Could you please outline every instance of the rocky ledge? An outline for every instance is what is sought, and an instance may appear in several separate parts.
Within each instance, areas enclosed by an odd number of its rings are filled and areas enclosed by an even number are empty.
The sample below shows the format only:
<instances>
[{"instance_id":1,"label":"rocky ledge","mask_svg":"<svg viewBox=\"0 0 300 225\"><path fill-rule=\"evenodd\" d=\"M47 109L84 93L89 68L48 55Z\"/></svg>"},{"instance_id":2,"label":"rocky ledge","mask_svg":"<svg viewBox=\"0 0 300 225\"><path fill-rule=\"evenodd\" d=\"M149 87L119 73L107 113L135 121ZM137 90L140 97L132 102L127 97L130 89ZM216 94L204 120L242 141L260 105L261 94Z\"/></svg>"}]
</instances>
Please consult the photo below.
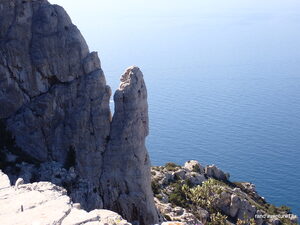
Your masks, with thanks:
<instances>
[{"instance_id":1,"label":"rocky ledge","mask_svg":"<svg viewBox=\"0 0 300 225\"><path fill-rule=\"evenodd\" d=\"M190 224L207 225L224 225L228 224L247 225L283 225L298 224L297 220L297 216L292 214L289 208L285 206L277 207L269 203L262 197L257 192L254 184L243 182L231 182L229 179L229 174L224 172L214 165L204 167L196 160L187 161L184 166L180 166L173 163L168 163L164 166L160 166L152 167L151 173L152 175L152 187L155 197L155 202L158 209L165 221L177 221L184 225Z\"/></svg>"},{"instance_id":2,"label":"rocky ledge","mask_svg":"<svg viewBox=\"0 0 300 225\"><path fill-rule=\"evenodd\" d=\"M129 223L116 213L108 210L95 210L88 212L80 208L80 203L73 203L67 195L67 191L64 189L49 182L38 182L30 184L23 184L22 179L18 179L14 187L11 186L8 176L0 171L0 218L1 224L10 225L89 225L109 225L113 224L124 225L129 225L132 223Z\"/></svg>"}]
</instances>

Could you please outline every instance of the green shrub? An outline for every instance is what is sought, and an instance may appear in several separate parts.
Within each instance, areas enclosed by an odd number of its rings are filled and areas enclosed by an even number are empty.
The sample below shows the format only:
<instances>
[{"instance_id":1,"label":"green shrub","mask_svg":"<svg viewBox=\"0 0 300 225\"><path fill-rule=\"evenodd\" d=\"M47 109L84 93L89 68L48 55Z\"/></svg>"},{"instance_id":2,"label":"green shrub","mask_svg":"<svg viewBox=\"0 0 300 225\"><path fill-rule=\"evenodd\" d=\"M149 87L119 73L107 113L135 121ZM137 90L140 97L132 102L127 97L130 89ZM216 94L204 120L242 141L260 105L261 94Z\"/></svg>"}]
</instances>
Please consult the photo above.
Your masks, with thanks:
<instances>
[{"instance_id":1,"label":"green shrub","mask_svg":"<svg viewBox=\"0 0 300 225\"><path fill-rule=\"evenodd\" d=\"M170 162L165 164L165 168L169 171L176 171L180 166L174 163Z\"/></svg>"},{"instance_id":2,"label":"green shrub","mask_svg":"<svg viewBox=\"0 0 300 225\"><path fill-rule=\"evenodd\" d=\"M162 200L162 198L163 198L161 194L157 194L155 197L160 200Z\"/></svg>"},{"instance_id":3,"label":"green shrub","mask_svg":"<svg viewBox=\"0 0 300 225\"><path fill-rule=\"evenodd\" d=\"M227 223L227 216L220 214L222 213L216 212L218 213L214 213L210 215L210 222L208 222L208 225L226 225Z\"/></svg>"},{"instance_id":4,"label":"green shrub","mask_svg":"<svg viewBox=\"0 0 300 225\"><path fill-rule=\"evenodd\" d=\"M272 204L268 204L268 206L267 213L271 215L273 215L277 214L277 208L273 205Z\"/></svg>"},{"instance_id":5,"label":"green shrub","mask_svg":"<svg viewBox=\"0 0 300 225\"><path fill-rule=\"evenodd\" d=\"M200 173L200 168L198 164L196 164L195 166L194 164L192 171L195 172Z\"/></svg>"},{"instance_id":6,"label":"green shrub","mask_svg":"<svg viewBox=\"0 0 300 225\"><path fill-rule=\"evenodd\" d=\"M295 222L294 224L290 219L286 218L282 218L281 220L280 218L281 224L286 225L297 225L299 224Z\"/></svg>"},{"instance_id":7,"label":"green shrub","mask_svg":"<svg viewBox=\"0 0 300 225\"><path fill-rule=\"evenodd\" d=\"M160 194L160 186L157 181L152 181L151 184L152 190L155 196L156 195Z\"/></svg>"},{"instance_id":8,"label":"green shrub","mask_svg":"<svg viewBox=\"0 0 300 225\"><path fill-rule=\"evenodd\" d=\"M182 188L182 184L179 182L175 182L177 183L174 183L170 186L174 189L173 190L171 194L169 194L169 201L171 204L185 208L188 207L188 201L186 197L185 193Z\"/></svg>"},{"instance_id":9,"label":"green shrub","mask_svg":"<svg viewBox=\"0 0 300 225\"><path fill-rule=\"evenodd\" d=\"M224 188L224 184L221 182L217 181L213 179L208 179L210 180L205 181L201 186L199 185L193 188L187 187L189 186L185 184L182 186L182 190L187 199L197 206L199 206L206 209L211 213L215 213L216 211L216 204L218 199L220 198L220 194L223 192Z\"/></svg>"},{"instance_id":10,"label":"green shrub","mask_svg":"<svg viewBox=\"0 0 300 225\"><path fill-rule=\"evenodd\" d=\"M152 169L156 171L160 171L162 169L158 166L153 166Z\"/></svg>"},{"instance_id":11,"label":"green shrub","mask_svg":"<svg viewBox=\"0 0 300 225\"><path fill-rule=\"evenodd\" d=\"M279 207L279 210L284 212L287 213L291 213L291 208L290 208L287 206L283 205Z\"/></svg>"}]
</instances>

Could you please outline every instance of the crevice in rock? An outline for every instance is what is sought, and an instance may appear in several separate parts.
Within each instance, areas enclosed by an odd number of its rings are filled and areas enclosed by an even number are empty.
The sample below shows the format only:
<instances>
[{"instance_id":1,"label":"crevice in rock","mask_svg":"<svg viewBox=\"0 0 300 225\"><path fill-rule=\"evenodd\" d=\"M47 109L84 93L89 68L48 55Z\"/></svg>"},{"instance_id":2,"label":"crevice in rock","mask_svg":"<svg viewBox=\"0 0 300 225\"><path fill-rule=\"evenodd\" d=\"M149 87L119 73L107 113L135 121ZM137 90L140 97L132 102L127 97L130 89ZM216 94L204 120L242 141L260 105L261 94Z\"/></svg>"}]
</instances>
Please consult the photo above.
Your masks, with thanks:
<instances>
[{"instance_id":1,"label":"crevice in rock","mask_svg":"<svg viewBox=\"0 0 300 225\"><path fill-rule=\"evenodd\" d=\"M57 225L61 225L63 221L70 213L72 209L73 208L69 208L69 209L62 218L57 221Z\"/></svg>"},{"instance_id":2,"label":"crevice in rock","mask_svg":"<svg viewBox=\"0 0 300 225\"><path fill-rule=\"evenodd\" d=\"M56 76L52 76L48 78L48 83L49 83L51 87L57 84L63 83L59 81Z\"/></svg>"},{"instance_id":3,"label":"crevice in rock","mask_svg":"<svg viewBox=\"0 0 300 225\"><path fill-rule=\"evenodd\" d=\"M70 169L71 167L75 168L76 164L76 151L75 147L71 145L70 147L69 145L69 149L68 151L66 160L64 166L66 169Z\"/></svg>"}]
</instances>

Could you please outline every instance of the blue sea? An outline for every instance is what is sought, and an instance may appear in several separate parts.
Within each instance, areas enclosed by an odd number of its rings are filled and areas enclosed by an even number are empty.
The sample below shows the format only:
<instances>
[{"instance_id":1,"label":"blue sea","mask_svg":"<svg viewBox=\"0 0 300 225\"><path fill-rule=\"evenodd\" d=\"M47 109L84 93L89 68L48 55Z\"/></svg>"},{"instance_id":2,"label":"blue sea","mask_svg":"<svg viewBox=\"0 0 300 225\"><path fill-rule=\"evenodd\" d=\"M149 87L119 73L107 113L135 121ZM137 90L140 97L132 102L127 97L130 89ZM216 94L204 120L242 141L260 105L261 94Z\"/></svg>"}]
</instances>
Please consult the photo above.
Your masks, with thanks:
<instances>
[{"instance_id":1,"label":"blue sea","mask_svg":"<svg viewBox=\"0 0 300 225\"><path fill-rule=\"evenodd\" d=\"M116 0L91 1L86 3L59 1L67 10L84 35L91 49L98 51L107 80L114 91L118 86L119 78L125 68L131 65L138 65L143 72L148 87L150 120L150 134L147 140L147 145L153 165L161 165L171 161L182 165L186 160L195 159L204 164L215 164L223 170L230 173L232 181L247 181L255 184L259 193L276 206L286 205L292 208L294 213L300 215L300 40L300 0L210 0L205 1L193 0L185 1L181 0L147 1L130 0L126 1Z\"/></svg>"}]
</instances>

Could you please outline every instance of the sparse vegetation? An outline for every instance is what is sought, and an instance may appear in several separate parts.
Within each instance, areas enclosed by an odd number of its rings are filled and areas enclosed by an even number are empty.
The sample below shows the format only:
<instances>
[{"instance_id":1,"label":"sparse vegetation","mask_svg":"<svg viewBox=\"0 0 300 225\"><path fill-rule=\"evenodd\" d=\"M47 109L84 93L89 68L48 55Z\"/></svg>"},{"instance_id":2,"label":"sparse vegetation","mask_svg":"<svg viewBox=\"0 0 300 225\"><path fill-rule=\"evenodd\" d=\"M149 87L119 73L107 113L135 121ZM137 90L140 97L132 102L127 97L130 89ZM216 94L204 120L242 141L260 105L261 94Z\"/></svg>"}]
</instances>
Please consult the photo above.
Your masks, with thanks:
<instances>
[{"instance_id":1,"label":"sparse vegetation","mask_svg":"<svg viewBox=\"0 0 300 225\"><path fill-rule=\"evenodd\" d=\"M291 213L291 208L287 206L283 205L279 207L279 210L287 213Z\"/></svg>"},{"instance_id":2,"label":"sparse vegetation","mask_svg":"<svg viewBox=\"0 0 300 225\"><path fill-rule=\"evenodd\" d=\"M176 171L179 167L180 169L180 166L174 163L170 162L165 164L165 168L169 171Z\"/></svg>"},{"instance_id":3,"label":"sparse vegetation","mask_svg":"<svg viewBox=\"0 0 300 225\"><path fill-rule=\"evenodd\" d=\"M230 222L237 225L255 225L256 223L254 218L248 218L246 212L243 220L226 216L220 207L220 199L228 199L224 193L231 195L235 194L241 199L248 201L250 205L255 206L257 210L260 210L266 214L273 215L288 214L291 212L289 207L285 206L277 207L268 203L260 196L246 187L244 183L240 182L233 183L229 181L222 181L211 178L199 185L193 183L192 179L195 174L191 173L187 176L181 175L180 167L174 163L168 163L164 166L158 167L154 167L152 173L153 176L158 173L158 176L154 179L159 179L154 182L152 180L152 188L156 197L161 200L165 196L169 203L171 203L173 207L178 206L183 208L188 212L192 214L200 221L205 220L207 225L226 225ZM293 225L290 219L286 218L280 220L282 224L289 225ZM200 168L195 165L193 172L199 173ZM172 214L165 215L166 220L171 220ZM169 178L171 174L173 174L173 178ZM237 186L240 190L234 190ZM203 209L209 213L200 211ZM178 173L171 173L174 171L178 171Z\"/></svg>"},{"instance_id":4,"label":"sparse vegetation","mask_svg":"<svg viewBox=\"0 0 300 225\"><path fill-rule=\"evenodd\" d=\"M222 213L216 212L218 213L214 213L210 215L210 222L208 222L208 225L226 225L227 223L227 216L220 214Z\"/></svg>"},{"instance_id":5,"label":"sparse vegetation","mask_svg":"<svg viewBox=\"0 0 300 225\"><path fill-rule=\"evenodd\" d=\"M242 220L238 219L236 225L256 225L256 223L254 219L253 218L251 219L246 219Z\"/></svg>"},{"instance_id":6,"label":"sparse vegetation","mask_svg":"<svg viewBox=\"0 0 300 225\"><path fill-rule=\"evenodd\" d=\"M152 181L151 184L152 190L155 196L159 194L160 192L160 186L157 181Z\"/></svg>"},{"instance_id":7,"label":"sparse vegetation","mask_svg":"<svg viewBox=\"0 0 300 225\"><path fill-rule=\"evenodd\" d=\"M161 168L158 166L153 166L152 169L156 171L161 171Z\"/></svg>"},{"instance_id":8,"label":"sparse vegetation","mask_svg":"<svg viewBox=\"0 0 300 225\"><path fill-rule=\"evenodd\" d=\"M193 188L189 188L185 183L182 188L183 192L192 203L197 205L208 210L208 211L212 213L216 212L216 207L215 205L217 201L220 197L220 195L224 189L224 185L222 182L212 179L207 180L209 181L204 182L201 186L199 185Z\"/></svg>"},{"instance_id":9,"label":"sparse vegetation","mask_svg":"<svg viewBox=\"0 0 300 225\"><path fill-rule=\"evenodd\" d=\"M199 165L194 165L192 171L195 172L199 173L200 172L200 168Z\"/></svg>"},{"instance_id":10,"label":"sparse vegetation","mask_svg":"<svg viewBox=\"0 0 300 225\"><path fill-rule=\"evenodd\" d=\"M172 184L172 192L169 196L169 201L174 205L175 205L185 208L183 207L188 207L188 204L187 197L182 187L182 184L179 182L177 182Z\"/></svg>"}]
</instances>

